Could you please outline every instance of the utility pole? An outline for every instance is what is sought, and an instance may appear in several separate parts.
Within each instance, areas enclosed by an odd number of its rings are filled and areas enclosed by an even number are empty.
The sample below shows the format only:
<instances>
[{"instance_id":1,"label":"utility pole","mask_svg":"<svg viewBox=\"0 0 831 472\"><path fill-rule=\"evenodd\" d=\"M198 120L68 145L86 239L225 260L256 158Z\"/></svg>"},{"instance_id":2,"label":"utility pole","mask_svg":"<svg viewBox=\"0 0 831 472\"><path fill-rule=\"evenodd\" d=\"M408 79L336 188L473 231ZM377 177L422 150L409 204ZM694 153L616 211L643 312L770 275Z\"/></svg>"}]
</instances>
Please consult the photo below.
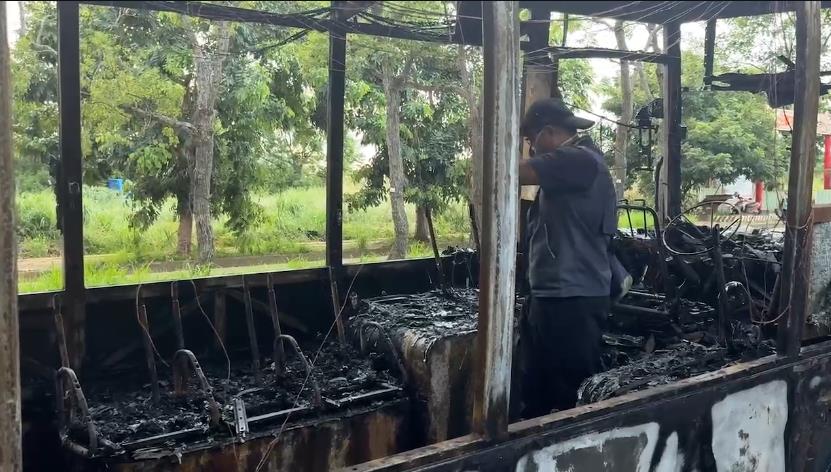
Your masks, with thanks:
<instances>
[{"instance_id":1,"label":"utility pole","mask_svg":"<svg viewBox=\"0 0 831 472\"><path fill-rule=\"evenodd\" d=\"M0 1L0 266L3 270L0 276L0 470L13 472L22 470L21 429L19 338L17 300L17 255L15 235L15 194L12 152L10 54L8 42L6 3Z\"/></svg>"}]
</instances>

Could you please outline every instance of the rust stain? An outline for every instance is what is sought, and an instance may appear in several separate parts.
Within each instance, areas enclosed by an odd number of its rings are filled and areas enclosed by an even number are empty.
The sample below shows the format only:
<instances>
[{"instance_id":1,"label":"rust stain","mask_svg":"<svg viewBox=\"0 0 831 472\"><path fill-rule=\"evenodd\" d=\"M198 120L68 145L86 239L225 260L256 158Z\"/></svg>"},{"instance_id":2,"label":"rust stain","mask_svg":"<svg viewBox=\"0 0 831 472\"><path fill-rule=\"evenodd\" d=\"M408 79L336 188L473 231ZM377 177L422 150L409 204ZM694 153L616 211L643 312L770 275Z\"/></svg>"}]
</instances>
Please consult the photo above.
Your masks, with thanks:
<instances>
[{"instance_id":1,"label":"rust stain","mask_svg":"<svg viewBox=\"0 0 831 472\"><path fill-rule=\"evenodd\" d=\"M267 452L268 458L262 470L268 472L301 470L312 472L323 472L395 454L407 448L402 439L407 437L406 433L398 430L406 423L402 420L409 414L406 400L398 400L359 411L355 411L340 417L329 418L287 428L280 435L278 441L271 445L279 428L272 434L253 438L245 442L227 441L200 449L182 452L180 458L168 450L166 456L157 459L107 465L108 470L120 472L157 472L174 470L178 472L248 472L254 470Z\"/></svg>"}]
</instances>

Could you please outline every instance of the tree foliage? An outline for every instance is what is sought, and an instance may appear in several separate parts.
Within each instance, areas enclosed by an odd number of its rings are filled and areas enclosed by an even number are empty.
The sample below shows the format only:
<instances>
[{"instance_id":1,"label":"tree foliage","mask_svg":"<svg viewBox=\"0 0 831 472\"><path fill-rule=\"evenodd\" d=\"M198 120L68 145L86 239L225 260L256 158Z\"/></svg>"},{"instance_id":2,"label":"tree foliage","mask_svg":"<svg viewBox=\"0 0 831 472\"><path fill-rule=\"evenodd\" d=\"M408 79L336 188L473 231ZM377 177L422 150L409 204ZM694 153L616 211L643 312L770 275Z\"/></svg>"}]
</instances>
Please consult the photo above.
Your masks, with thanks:
<instances>
[{"instance_id":1,"label":"tree foliage","mask_svg":"<svg viewBox=\"0 0 831 472\"><path fill-rule=\"evenodd\" d=\"M194 54L188 39L195 35L202 43L209 33L210 22L168 13L116 8L81 7L81 64L83 107L82 131L85 181L94 185L109 177L126 177L135 210L131 218L137 228L151 225L170 196L180 198L188 192L190 175L185 157L190 138L182 129L193 120ZM290 36L287 30L239 24L231 27L231 40L221 79L221 91L216 106L211 202L215 212L227 214L231 228L240 232L256 220L258 209L251 199L251 191L264 187L274 191L290 186L322 157L323 134L309 119L317 104L302 64L293 53L294 44L277 47L265 47ZM31 28L17 42L14 62L17 149L22 173L35 187L49 184L42 162L57 159L57 48L55 6L45 2L26 2L25 7ZM291 2L280 2L284 8L298 8Z\"/></svg>"},{"instance_id":2,"label":"tree foliage","mask_svg":"<svg viewBox=\"0 0 831 472\"><path fill-rule=\"evenodd\" d=\"M703 56L698 48L682 52L682 74L683 96L682 123L687 126L687 136L682 145L682 192L685 196L695 189L715 182L730 183L743 176L752 180L760 179L770 183L781 181L783 172L783 156L786 138L777 135L774 129L775 112L767 105L765 95L742 92L709 91L703 88ZM628 173L640 178L633 182L651 191L653 175L639 170L645 163L634 138L638 133L634 133L629 142L628 155L635 158L630 159ZM601 85L602 93L609 98L604 103L604 108L615 115L621 113L619 83L615 80ZM640 81L634 80L633 85L635 110L648 104L654 97L644 89ZM650 92L661 91L654 64L645 67ZM652 152L657 158L661 153L656 136ZM720 66L722 71L732 66L723 61Z\"/></svg>"},{"instance_id":3,"label":"tree foliage","mask_svg":"<svg viewBox=\"0 0 831 472\"><path fill-rule=\"evenodd\" d=\"M447 203L461 199L466 195L466 161L461 155L467 139L466 110L460 97L454 94L427 94L416 91L410 91L404 94L400 111L402 119L401 136L407 186L405 192L405 201L441 212ZM386 145L383 141L384 124L372 111L380 107L378 94L368 92L356 114L356 124L363 131L365 141L377 146L378 151L371 160L356 171L354 178L363 184L360 190L347 199L350 209L362 209L380 204L384 201L388 188L387 180L388 156Z\"/></svg>"}]
</instances>

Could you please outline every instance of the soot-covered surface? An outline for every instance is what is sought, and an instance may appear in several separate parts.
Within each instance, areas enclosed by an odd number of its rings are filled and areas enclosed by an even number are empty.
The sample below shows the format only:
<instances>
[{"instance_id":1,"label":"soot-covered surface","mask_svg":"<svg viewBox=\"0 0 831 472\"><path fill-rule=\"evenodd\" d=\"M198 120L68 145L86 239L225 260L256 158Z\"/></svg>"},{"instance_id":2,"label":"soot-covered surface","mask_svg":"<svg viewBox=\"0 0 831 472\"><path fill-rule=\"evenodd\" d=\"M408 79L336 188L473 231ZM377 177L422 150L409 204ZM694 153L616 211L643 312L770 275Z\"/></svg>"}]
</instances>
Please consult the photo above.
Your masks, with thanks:
<instances>
[{"instance_id":1,"label":"soot-covered surface","mask_svg":"<svg viewBox=\"0 0 831 472\"><path fill-rule=\"evenodd\" d=\"M760 339L760 333L749 329L747 324L734 321L732 338L734 350L718 345L716 311L714 307L704 302L680 299L676 317L666 315L666 302L663 297L648 294L628 296L623 303L652 310L639 313L623 310L612 310L604 333L603 372L586 380L580 390L580 403L590 403L626 393L668 383L718 369L735 362L764 356L773 352L772 342ZM428 344L437 339L475 332L478 306L478 290L453 289L451 296L439 290L419 294L385 296L362 301L352 323L375 322L393 336L403 333L425 339Z\"/></svg>"},{"instance_id":2,"label":"soot-covered surface","mask_svg":"<svg viewBox=\"0 0 831 472\"><path fill-rule=\"evenodd\" d=\"M352 397L388 388L399 382L386 371L378 371L372 360L361 356L350 346L342 347L335 341L330 341L320 352L313 367L312 376L308 379L303 365L286 345L287 359L285 373L277 374L272 363L261 371L261 380L257 380L250 369L233 366L229 377L226 363L202 365L213 391L213 396L222 409L223 424L210 431L207 399L193 379L189 380L189 394L183 397L174 396L171 380L160 380L162 398L154 406L149 383L141 383L147 374L140 372L130 378L117 378L92 382L85 388L91 416L101 436L120 446L155 436L194 429L200 431L199 440L232 435L234 420L232 398L242 395L248 418L294 408L311 407L306 411L299 411L292 416L298 418L337 409L337 402ZM313 408L313 386L316 381L324 403L317 408ZM80 443L86 443L84 432L80 431L72 437ZM305 354L314 362L316 351L311 347Z\"/></svg>"},{"instance_id":3,"label":"soot-covered surface","mask_svg":"<svg viewBox=\"0 0 831 472\"><path fill-rule=\"evenodd\" d=\"M475 332L477 325L478 301L478 290L453 288L446 291L438 290L422 293L406 295L394 295L378 297L361 301L358 307L358 313L351 322L357 325L367 321L377 323L388 333L398 333L406 331L428 340L434 340L439 338Z\"/></svg>"},{"instance_id":4,"label":"soot-covered surface","mask_svg":"<svg viewBox=\"0 0 831 472\"><path fill-rule=\"evenodd\" d=\"M719 369L736 362L748 360L775 353L774 342L762 339L760 331L749 324L733 320L731 338L732 349L718 344L716 310L708 304L682 299L679 303L677 320L659 313L639 314L616 310L609 317L608 331L604 334L603 371L584 381L578 392L579 404L592 403L631 392L669 383ZM664 302L656 298L630 296L624 299L624 303L660 311Z\"/></svg>"}]
</instances>

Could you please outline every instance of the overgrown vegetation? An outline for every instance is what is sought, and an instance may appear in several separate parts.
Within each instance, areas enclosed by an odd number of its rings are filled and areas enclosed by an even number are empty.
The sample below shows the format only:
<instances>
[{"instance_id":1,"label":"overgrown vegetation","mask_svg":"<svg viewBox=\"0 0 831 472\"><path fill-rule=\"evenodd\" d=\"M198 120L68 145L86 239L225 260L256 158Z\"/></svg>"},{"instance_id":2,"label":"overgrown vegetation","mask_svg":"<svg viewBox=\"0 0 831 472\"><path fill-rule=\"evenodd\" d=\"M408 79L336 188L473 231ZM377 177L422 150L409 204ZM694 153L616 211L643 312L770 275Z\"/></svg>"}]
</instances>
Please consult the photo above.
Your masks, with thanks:
<instances>
[{"instance_id":1,"label":"overgrown vegetation","mask_svg":"<svg viewBox=\"0 0 831 472\"><path fill-rule=\"evenodd\" d=\"M170 13L81 6L81 59L86 279L89 286L321 265L325 226L325 158L328 36L324 34L258 25L206 21ZM476 48L349 35L347 64L344 241L346 257L356 260L429 255L424 217L430 208L442 243L462 243L470 239L469 203L480 213L482 148L481 57ZM22 290L46 290L60 287L61 231L57 230L54 188L59 160L56 9L53 2L21 2L25 22L13 52L15 131ZM738 177L762 179L772 185L784 179L788 138L772 132L774 112L760 94L715 92L703 88L701 44L683 52L684 122L689 132L683 147L683 190L689 194L715 180L727 183ZM624 102L636 110L661 95L661 70L650 64L619 68L630 80L596 81L587 60L561 60L559 67L560 88L568 103L587 109L599 97L607 114L625 119ZM720 33L716 72L754 71L742 58L749 57L766 71L780 71L785 66L775 56L792 57L792 19L786 15L733 21ZM640 169L645 163L632 132L622 133L607 121L593 130L630 198L653 194L653 175ZM440 32L455 10L453 1L398 2L376 3L368 12L343 12ZM634 44L632 24L601 24L594 20L551 21L550 44L591 45L597 25L614 30L618 44L660 52L661 29L652 25L645 45ZM326 18L330 2L244 2L232 2L243 7ZM109 178L124 179L123 193L104 188ZM659 140L654 141L651 153L659 158ZM778 28L789 34L762 34Z\"/></svg>"}]
</instances>

